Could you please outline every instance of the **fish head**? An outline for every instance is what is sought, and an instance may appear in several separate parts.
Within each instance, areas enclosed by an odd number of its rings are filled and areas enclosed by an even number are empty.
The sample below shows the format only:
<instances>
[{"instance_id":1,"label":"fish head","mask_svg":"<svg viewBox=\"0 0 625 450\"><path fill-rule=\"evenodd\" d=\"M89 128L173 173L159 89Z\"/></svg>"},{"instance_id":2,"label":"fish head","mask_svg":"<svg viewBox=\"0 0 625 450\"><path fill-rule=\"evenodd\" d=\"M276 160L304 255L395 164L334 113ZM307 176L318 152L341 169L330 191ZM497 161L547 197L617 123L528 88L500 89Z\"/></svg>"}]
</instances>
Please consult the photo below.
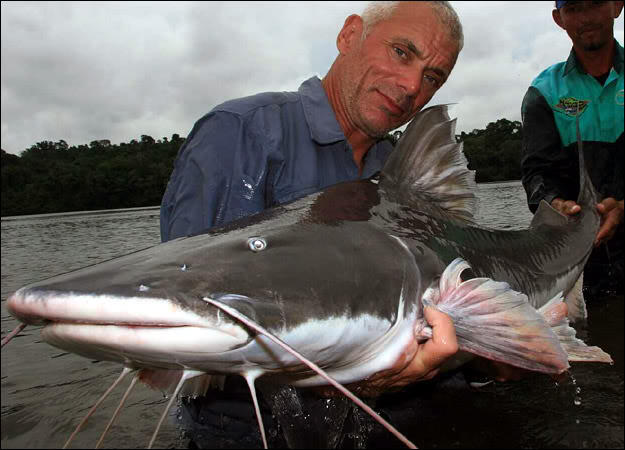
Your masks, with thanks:
<instances>
[{"instance_id":1,"label":"fish head","mask_svg":"<svg viewBox=\"0 0 625 450\"><path fill-rule=\"evenodd\" d=\"M152 367L168 364L164 355L150 356L127 348L131 332L136 343L149 339L138 335L139 331L151 330L155 341L169 340L183 344L174 334L182 335L182 328L200 330L191 338L198 341L202 332L210 330L205 339L222 342L211 346L213 352L223 352L244 344L253 338L252 333L208 303L205 298L224 298L250 318L271 331L289 329L312 319L321 320L336 317L356 318L367 315L382 318L391 324L408 311L420 308L419 293L422 289L414 257L404 242L377 225L375 207L380 201L375 183L367 180L335 186L290 204L206 233L182 238L26 286L9 298L7 305L11 314L25 323L46 324L43 336L51 344L93 358L141 362ZM127 337L88 337L88 333L104 333L107 327L117 327ZM368 197L368 201L349 202L350 193ZM181 353L197 352L199 344L194 342ZM85 328L80 334L70 330L74 324ZM120 345L110 344L116 338Z\"/></svg>"}]
</instances>

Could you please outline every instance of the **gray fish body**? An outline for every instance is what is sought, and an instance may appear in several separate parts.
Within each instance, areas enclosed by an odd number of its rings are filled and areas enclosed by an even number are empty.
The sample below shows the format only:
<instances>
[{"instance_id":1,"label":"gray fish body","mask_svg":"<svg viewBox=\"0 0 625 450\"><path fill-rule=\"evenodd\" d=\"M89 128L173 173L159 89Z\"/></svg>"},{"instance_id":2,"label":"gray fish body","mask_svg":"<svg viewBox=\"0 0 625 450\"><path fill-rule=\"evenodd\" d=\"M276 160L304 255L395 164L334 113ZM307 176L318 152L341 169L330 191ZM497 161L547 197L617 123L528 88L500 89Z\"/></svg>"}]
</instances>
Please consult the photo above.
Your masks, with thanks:
<instances>
[{"instance_id":1,"label":"gray fish body","mask_svg":"<svg viewBox=\"0 0 625 450\"><path fill-rule=\"evenodd\" d=\"M313 359L341 382L357 381L391 365L414 336L415 328L423 316L423 298L436 288L446 267L459 257L468 262L475 276L508 283L512 289L524 293L534 309L543 306L559 292L569 292L581 274L599 222L592 206L592 187L580 195L584 212L569 220L552 211L541 212L527 231L499 231L482 228L467 222L463 208L447 208L464 195L424 189L394 166L409 166L400 146L378 179L345 183L197 236L185 237L24 287L8 300L9 311L22 322L48 324L43 331L44 339L54 345L91 358L115 360L131 367L198 370L210 373L241 373L258 369L301 385L323 382L294 357L279 350L272 342L250 331L206 302L206 298L220 299ZM250 247L250 239L258 239L267 247L259 251ZM402 147L411 146L412 133L407 131Z\"/></svg>"}]
</instances>

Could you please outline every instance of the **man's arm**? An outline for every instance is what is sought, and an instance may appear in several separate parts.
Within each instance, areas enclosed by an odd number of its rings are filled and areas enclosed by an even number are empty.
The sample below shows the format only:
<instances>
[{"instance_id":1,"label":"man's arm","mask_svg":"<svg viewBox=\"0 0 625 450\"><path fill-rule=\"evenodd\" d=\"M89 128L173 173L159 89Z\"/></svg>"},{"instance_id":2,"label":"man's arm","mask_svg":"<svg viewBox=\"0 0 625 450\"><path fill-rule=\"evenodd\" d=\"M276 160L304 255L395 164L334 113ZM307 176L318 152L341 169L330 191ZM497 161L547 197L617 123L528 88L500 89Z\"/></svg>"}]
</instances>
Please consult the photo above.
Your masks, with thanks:
<instances>
[{"instance_id":1,"label":"man's arm","mask_svg":"<svg viewBox=\"0 0 625 450\"><path fill-rule=\"evenodd\" d=\"M259 212L265 208L265 194L266 160L263 156L262 145L247 129L238 115L222 112L208 114L198 121L180 150L176 159L173 171L162 201L160 214L161 238L163 242L180 237L198 233L241 217Z\"/></svg>"},{"instance_id":2,"label":"man's arm","mask_svg":"<svg viewBox=\"0 0 625 450\"><path fill-rule=\"evenodd\" d=\"M530 86L524 98L522 105L523 137L522 144L523 156L521 164L522 174L522 182L528 198L528 205L531 211L535 212L541 200L551 203L555 198L566 199L576 198L578 186L578 177L577 156L564 151L556 125L552 110L538 89Z\"/></svg>"}]
</instances>

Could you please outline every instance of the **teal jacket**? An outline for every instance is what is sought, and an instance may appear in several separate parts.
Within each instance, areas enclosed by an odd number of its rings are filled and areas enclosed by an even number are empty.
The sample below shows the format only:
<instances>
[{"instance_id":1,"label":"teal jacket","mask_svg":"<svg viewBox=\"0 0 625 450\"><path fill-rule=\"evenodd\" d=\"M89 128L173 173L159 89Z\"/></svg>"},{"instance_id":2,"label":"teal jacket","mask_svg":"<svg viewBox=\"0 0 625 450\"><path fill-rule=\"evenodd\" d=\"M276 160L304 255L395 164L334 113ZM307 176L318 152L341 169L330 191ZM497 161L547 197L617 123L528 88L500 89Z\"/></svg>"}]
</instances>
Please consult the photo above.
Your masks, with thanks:
<instances>
[{"instance_id":1,"label":"teal jacket","mask_svg":"<svg viewBox=\"0 0 625 450\"><path fill-rule=\"evenodd\" d=\"M595 77L584 72L572 50L567 61L549 67L534 79L523 100L522 108L523 134L522 182L526 192L529 208L534 212L542 199L550 203L555 197L576 200L579 189L579 177L576 129L576 115L580 117L580 132L583 142L585 163L591 179L601 198L612 197L623 200L624 144L623 140L624 118L624 80L623 47L615 41L613 67L602 85ZM622 222L615 235L607 244L596 249L591 256L592 264L620 264L621 275L613 275L622 279L624 228Z\"/></svg>"},{"instance_id":2,"label":"teal jacket","mask_svg":"<svg viewBox=\"0 0 625 450\"><path fill-rule=\"evenodd\" d=\"M596 79L583 71L572 50L567 61L556 64L545 70L534 79L524 98L522 106L523 136L522 181L527 194L529 207L534 212L542 198L549 202L554 198L576 199L578 190L578 169L576 127L576 115L580 114L580 129L584 147L586 164L591 178L601 197L614 197L619 200L623 199L623 132L624 126L623 99L623 47L616 41L613 67L603 85Z\"/></svg>"}]
</instances>

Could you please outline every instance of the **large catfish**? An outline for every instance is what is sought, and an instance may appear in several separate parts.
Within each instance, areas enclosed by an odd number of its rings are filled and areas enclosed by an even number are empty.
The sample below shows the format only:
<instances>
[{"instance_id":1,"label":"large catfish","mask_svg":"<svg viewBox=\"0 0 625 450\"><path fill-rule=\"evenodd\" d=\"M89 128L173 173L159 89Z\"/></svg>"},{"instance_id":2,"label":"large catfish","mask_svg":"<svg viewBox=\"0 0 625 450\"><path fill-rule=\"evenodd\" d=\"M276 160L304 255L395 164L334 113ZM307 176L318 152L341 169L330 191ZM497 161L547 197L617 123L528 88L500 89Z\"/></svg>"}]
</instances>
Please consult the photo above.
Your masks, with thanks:
<instances>
[{"instance_id":1,"label":"large catfish","mask_svg":"<svg viewBox=\"0 0 625 450\"><path fill-rule=\"evenodd\" d=\"M429 338L431 331L423 317L423 306L432 305L453 319L460 350L530 370L554 374L564 372L574 360L611 362L609 355L578 340L567 320L585 317L586 311L579 281L599 225L595 194L580 157L580 214L567 218L543 202L527 231L498 231L477 226L473 220L475 175L467 169L462 147L454 138L455 122L450 120L444 105L425 109L412 121L380 174L372 179L344 183L205 233L178 239L18 289L8 300L8 311L25 324L44 324L42 339L55 346L93 359L117 361L125 367L124 374L135 369L154 384L181 386L186 378L194 378L192 391L205 390L206 375L239 374L245 376L254 395L254 381L259 375L297 386L355 383L391 366L410 342Z\"/></svg>"}]
</instances>

